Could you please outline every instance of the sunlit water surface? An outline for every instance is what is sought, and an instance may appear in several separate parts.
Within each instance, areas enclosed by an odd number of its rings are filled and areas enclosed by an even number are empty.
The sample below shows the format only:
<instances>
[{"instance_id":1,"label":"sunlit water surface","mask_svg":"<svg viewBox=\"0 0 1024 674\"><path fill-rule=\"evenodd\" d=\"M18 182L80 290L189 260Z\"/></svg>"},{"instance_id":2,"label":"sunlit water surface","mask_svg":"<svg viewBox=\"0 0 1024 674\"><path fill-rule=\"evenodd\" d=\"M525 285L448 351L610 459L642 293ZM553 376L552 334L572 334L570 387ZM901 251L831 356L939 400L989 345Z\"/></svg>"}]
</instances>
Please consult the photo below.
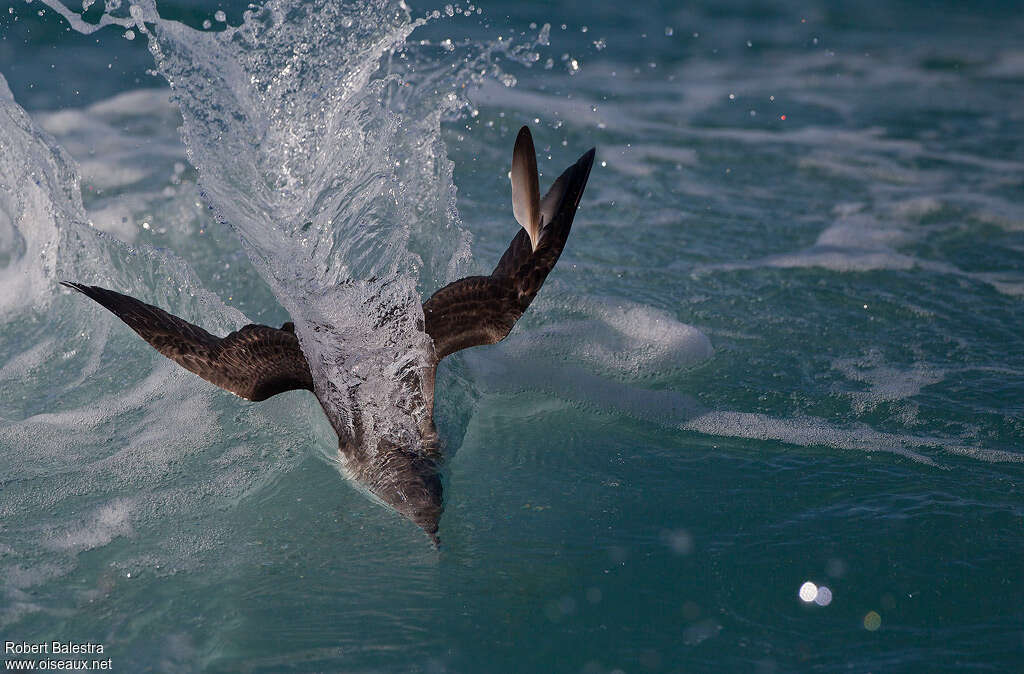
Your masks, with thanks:
<instances>
[{"instance_id":1,"label":"sunlit water surface","mask_svg":"<svg viewBox=\"0 0 1024 674\"><path fill-rule=\"evenodd\" d=\"M0 11L0 589L0 632L5 640L102 642L117 671L857 671L1014 670L1024 665L1024 506L1024 55L1024 20L1013 3L917 8L917 3L602 4L555 11L538 1L429 7L390 2L277 2L261 12L189 2L88 3L84 16L46 0ZM276 325L293 317L319 380L339 391L358 383L383 435L408 432L408 411L388 383L418 364L417 305L444 282L491 269L514 232L507 175L513 137L524 122L533 127L543 185L592 145L599 155L565 254L535 303L505 342L448 358L439 371L437 420L449 455L439 551L415 526L365 496L338 474L335 435L312 395L296 391L253 405L211 386L160 357L106 311L58 287L61 278L97 283L159 305L220 334L251 321Z\"/></svg>"}]
</instances>

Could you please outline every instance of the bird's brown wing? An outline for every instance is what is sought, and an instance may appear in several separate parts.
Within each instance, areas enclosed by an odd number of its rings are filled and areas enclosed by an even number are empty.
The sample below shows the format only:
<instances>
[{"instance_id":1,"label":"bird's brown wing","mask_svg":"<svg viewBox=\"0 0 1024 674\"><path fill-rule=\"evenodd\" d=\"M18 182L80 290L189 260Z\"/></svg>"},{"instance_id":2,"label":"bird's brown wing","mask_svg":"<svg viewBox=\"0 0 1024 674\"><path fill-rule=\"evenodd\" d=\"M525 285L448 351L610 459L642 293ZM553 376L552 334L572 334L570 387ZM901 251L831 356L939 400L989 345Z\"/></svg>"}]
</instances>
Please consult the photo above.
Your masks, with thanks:
<instances>
[{"instance_id":1,"label":"bird's brown wing","mask_svg":"<svg viewBox=\"0 0 1024 674\"><path fill-rule=\"evenodd\" d=\"M206 380L239 396L254 401L261 401L282 392L298 389L313 390L312 376L291 324L287 323L279 329L263 325L249 324L221 339L200 328L149 304L110 290L76 283L61 282L66 286L86 295L111 311L163 355Z\"/></svg>"},{"instance_id":2,"label":"bird's brown wing","mask_svg":"<svg viewBox=\"0 0 1024 674\"><path fill-rule=\"evenodd\" d=\"M433 338L436 360L465 348L495 343L507 336L516 322L532 301L557 261L564 247L596 154L593 148L563 172L539 204L541 223L538 246L534 250L528 230L520 229L490 276L478 276L463 278L440 289L424 304L425 331Z\"/></svg>"}]
</instances>

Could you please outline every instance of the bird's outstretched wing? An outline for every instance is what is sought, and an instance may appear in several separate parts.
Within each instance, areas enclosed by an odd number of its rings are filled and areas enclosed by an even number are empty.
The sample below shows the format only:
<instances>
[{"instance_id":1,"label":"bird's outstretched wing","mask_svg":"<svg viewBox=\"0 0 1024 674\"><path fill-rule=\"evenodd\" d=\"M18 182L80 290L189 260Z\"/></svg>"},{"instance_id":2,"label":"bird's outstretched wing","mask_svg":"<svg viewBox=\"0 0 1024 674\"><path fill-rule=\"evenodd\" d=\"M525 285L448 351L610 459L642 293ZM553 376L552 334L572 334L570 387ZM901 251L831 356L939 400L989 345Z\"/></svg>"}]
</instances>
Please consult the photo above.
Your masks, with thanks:
<instances>
[{"instance_id":1,"label":"bird's outstretched wing","mask_svg":"<svg viewBox=\"0 0 1024 674\"><path fill-rule=\"evenodd\" d=\"M261 401L282 392L298 389L313 390L312 376L291 324L287 323L278 329L263 325L249 324L221 339L200 328L149 304L110 290L76 283L61 282L66 286L84 294L111 311L163 355L206 380L243 398L254 401Z\"/></svg>"},{"instance_id":2,"label":"bird's outstretched wing","mask_svg":"<svg viewBox=\"0 0 1024 674\"><path fill-rule=\"evenodd\" d=\"M491 275L462 278L440 289L424 304L425 330L432 338L437 361L464 348L495 343L506 337L534 298L562 252L594 161L595 150L591 149L557 179L542 200L537 198L535 161L532 165L525 158L534 154L529 128L523 127L519 133L513 157L513 200L517 218L523 226L515 236Z\"/></svg>"}]
</instances>

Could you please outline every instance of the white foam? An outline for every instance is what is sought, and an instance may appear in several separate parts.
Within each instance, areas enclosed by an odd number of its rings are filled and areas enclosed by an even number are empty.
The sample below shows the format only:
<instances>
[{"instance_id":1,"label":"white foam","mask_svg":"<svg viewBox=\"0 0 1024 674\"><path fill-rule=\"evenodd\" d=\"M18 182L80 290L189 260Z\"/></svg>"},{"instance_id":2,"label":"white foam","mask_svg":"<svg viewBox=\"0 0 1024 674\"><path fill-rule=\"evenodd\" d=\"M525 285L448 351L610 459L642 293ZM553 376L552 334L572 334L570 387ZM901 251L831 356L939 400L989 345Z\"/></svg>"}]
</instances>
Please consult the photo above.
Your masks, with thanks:
<instances>
[{"instance_id":1,"label":"white foam","mask_svg":"<svg viewBox=\"0 0 1024 674\"><path fill-rule=\"evenodd\" d=\"M933 196L921 196L895 202L890 206L893 212L898 218L918 220L940 211L943 206L943 202L939 199Z\"/></svg>"},{"instance_id":2,"label":"white foam","mask_svg":"<svg viewBox=\"0 0 1024 674\"><path fill-rule=\"evenodd\" d=\"M899 252L897 247L918 240L911 232L904 228L880 222L876 217L862 212L857 205L845 205L837 210L838 218L822 231L813 245L796 251L772 255L741 262L731 262L699 266L692 272L697 275L711 271L727 271L763 268L817 268L844 273L879 271L903 271L917 269L964 278L989 285L1000 293L1017 296L1024 293L1024 276L1013 272L966 272L947 262L927 259ZM894 205L898 214L906 218L921 218L938 206L928 198Z\"/></svg>"},{"instance_id":3,"label":"white foam","mask_svg":"<svg viewBox=\"0 0 1024 674\"><path fill-rule=\"evenodd\" d=\"M856 424L847 429L836 428L823 419L813 417L777 418L762 414L737 412L708 412L681 425L683 429L714 435L762 440L773 440L800 446L819 446L872 452L879 451L895 453L929 465L937 465L931 458L909 448L916 446L905 437L878 432L863 424Z\"/></svg>"},{"instance_id":4,"label":"white foam","mask_svg":"<svg viewBox=\"0 0 1024 674\"><path fill-rule=\"evenodd\" d=\"M26 377L34 370L42 365L50 359L56 351L54 339L45 339L22 352L17 354L0 368L0 381L19 380Z\"/></svg>"},{"instance_id":5,"label":"white foam","mask_svg":"<svg viewBox=\"0 0 1024 674\"><path fill-rule=\"evenodd\" d=\"M79 552L107 545L116 538L130 536L133 530L130 521L131 505L127 499L118 499L102 506L95 511L91 517L83 521L71 523L60 531L54 532L46 543L54 549Z\"/></svg>"},{"instance_id":6,"label":"white foam","mask_svg":"<svg viewBox=\"0 0 1024 674\"><path fill-rule=\"evenodd\" d=\"M710 435L776 441L804 447L818 446L866 452L890 452L932 466L941 467L936 461L922 451L930 448L990 462L1024 462L1024 454L964 446L954 439L889 433L878 431L863 423L855 423L845 427L837 427L824 419L808 416L788 418L779 418L763 414L726 411L717 411L702 414L681 424L681 428Z\"/></svg>"},{"instance_id":7,"label":"white foam","mask_svg":"<svg viewBox=\"0 0 1024 674\"><path fill-rule=\"evenodd\" d=\"M51 193L56 186L46 186L47 168L41 165L26 165L9 161L0 163L0 208L13 229L17 231L21 249L12 251L14 257L0 271L0 284L3 288L0 298L0 316L13 313L20 307L37 302L42 306L48 304L45 298L51 286L50 278L57 264L59 234L56 220L60 211L54 208ZM0 144L13 154L30 151L22 144L15 145L2 127L12 124L12 120L0 111ZM39 178L33 176L38 170Z\"/></svg>"},{"instance_id":8,"label":"white foam","mask_svg":"<svg viewBox=\"0 0 1024 674\"><path fill-rule=\"evenodd\" d=\"M918 395L924 387L943 382L946 372L927 363L915 363L908 369L896 368L886 363L879 351L873 350L861 358L841 358L833 361L832 367L840 372L849 380L864 383L869 386L869 392L857 391L846 393L854 402L854 412L861 413L874 409L879 403L900 401Z\"/></svg>"},{"instance_id":9,"label":"white foam","mask_svg":"<svg viewBox=\"0 0 1024 674\"><path fill-rule=\"evenodd\" d=\"M667 375L711 358L714 352L708 337L698 328L679 321L667 312L648 306L624 300L613 301L590 298L579 298L564 307L576 315L560 317L557 323L530 332L520 329L507 339L508 348L523 358L537 359L554 356L558 360L573 360L590 364L595 369L612 373L619 378L653 377ZM540 303L535 312L542 313L549 304L547 300Z\"/></svg>"}]
</instances>

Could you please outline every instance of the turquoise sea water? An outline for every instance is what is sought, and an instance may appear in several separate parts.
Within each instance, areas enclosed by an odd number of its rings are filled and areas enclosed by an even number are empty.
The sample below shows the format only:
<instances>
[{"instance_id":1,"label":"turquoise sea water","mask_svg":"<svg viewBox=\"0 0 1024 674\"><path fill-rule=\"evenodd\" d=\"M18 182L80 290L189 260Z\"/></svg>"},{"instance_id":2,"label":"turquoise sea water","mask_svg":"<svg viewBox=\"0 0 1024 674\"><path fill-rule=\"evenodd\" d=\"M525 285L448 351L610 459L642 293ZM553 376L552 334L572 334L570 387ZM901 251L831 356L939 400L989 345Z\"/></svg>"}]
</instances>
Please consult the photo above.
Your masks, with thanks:
<instances>
[{"instance_id":1,"label":"turquoise sea water","mask_svg":"<svg viewBox=\"0 0 1024 674\"><path fill-rule=\"evenodd\" d=\"M1024 668L1024 73L1024 17L1018 3L576 3L504 2L452 5L281 2L246 18L244 5L191 2L93 3L72 28L51 3L15 1L0 14L0 289L0 641L102 643L115 671L575 672L1018 671ZM507 175L516 130L532 125L543 187L590 146L599 155L563 258L507 341L447 358L438 377L438 423L448 451L440 550L419 529L354 488L331 462L337 440L312 395L295 391L258 404L243 402L166 362L111 315L56 285L67 278L124 290L222 334L249 321L278 325L290 316L358 320L343 295L319 294L351 277L397 279L425 297L445 281L490 269L515 231ZM115 23L85 35L106 15Z\"/></svg>"}]
</instances>

